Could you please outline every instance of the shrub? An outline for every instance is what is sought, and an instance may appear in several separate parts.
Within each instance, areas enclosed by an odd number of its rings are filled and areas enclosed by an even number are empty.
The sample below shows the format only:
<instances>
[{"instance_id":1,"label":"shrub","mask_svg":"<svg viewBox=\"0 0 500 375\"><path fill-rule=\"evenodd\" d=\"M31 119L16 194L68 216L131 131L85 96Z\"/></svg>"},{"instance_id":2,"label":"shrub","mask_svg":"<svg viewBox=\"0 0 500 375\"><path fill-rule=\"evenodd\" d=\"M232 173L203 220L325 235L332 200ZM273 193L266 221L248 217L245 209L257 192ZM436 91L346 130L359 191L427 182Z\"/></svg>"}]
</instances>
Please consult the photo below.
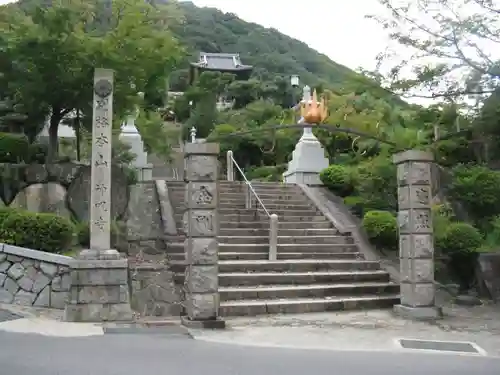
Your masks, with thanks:
<instances>
[{"instance_id":1,"label":"shrub","mask_svg":"<svg viewBox=\"0 0 500 375\"><path fill-rule=\"evenodd\" d=\"M397 186L396 167L389 158L380 156L369 161L359 166L357 170L356 182L355 186L357 195L363 198L365 211L378 210L396 212L397 208Z\"/></svg>"},{"instance_id":2,"label":"shrub","mask_svg":"<svg viewBox=\"0 0 500 375\"><path fill-rule=\"evenodd\" d=\"M365 202L363 198L358 196L348 196L344 198L344 203L349 209L352 214L360 218L362 218L364 214L364 208Z\"/></svg>"},{"instance_id":3,"label":"shrub","mask_svg":"<svg viewBox=\"0 0 500 375\"><path fill-rule=\"evenodd\" d=\"M449 224L441 238L436 244L443 253L450 255L458 253L466 253L475 252L481 245L483 240L479 231L473 226L467 223L458 222Z\"/></svg>"},{"instance_id":4,"label":"shrub","mask_svg":"<svg viewBox=\"0 0 500 375\"><path fill-rule=\"evenodd\" d=\"M74 225L68 220L57 215L45 213L38 214L27 211L16 211L7 215L0 228L0 241L19 246L54 253L59 253L68 249L72 243L74 232Z\"/></svg>"},{"instance_id":5,"label":"shrub","mask_svg":"<svg viewBox=\"0 0 500 375\"><path fill-rule=\"evenodd\" d=\"M320 178L324 185L330 190L337 195L341 197L345 197L351 194L354 190L354 188L350 168L343 165L333 164L323 170L320 174Z\"/></svg>"},{"instance_id":6,"label":"shrub","mask_svg":"<svg viewBox=\"0 0 500 375\"><path fill-rule=\"evenodd\" d=\"M432 206L432 217L433 229L435 241L439 241L439 239L443 237L447 229L453 221L454 217L453 211L451 209L448 204L440 204Z\"/></svg>"},{"instance_id":7,"label":"shrub","mask_svg":"<svg viewBox=\"0 0 500 375\"><path fill-rule=\"evenodd\" d=\"M85 248L89 248L90 246L90 235L89 224L86 222L82 222L77 224L76 223L75 230L77 241L77 242L81 247Z\"/></svg>"},{"instance_id":8,"label":"shrub","mask_svg":"<svg viewBox=\"0 0 500 375\"><path fill-rule=\"evenodd\" d=\"M28 140L26 136L22 134L0 133L0 163L19 163L24 162L27 158L29 144Z\"/></svg>"},{"instance_id":9,"label":"shrub","mask_svg":"<svg viewBox=\"0 0 500 375\"><path fill-rule=\"evenodd\" d=\"M7 207L3 207L5 208L0 208L0 228L3 224L3 223L9 216L10 215L18 211L15 210L15 209Z\"/></svg>"},{"instance_id":10,"label":"shrub","mask_svg":"<svg viewBox=\"0 0 500 375\"><path fill-rule=\"evenodd\" d=\"M487 252L500 249L500 216L496 216L490 221L489 225L489 229L486 235L486 238L483 246L481 249L482 252Z\"/></svg>"},{"instance_id":11,"label":"shrub","mask_svg":"<svg viewBox=\"0 0 500 375\"><path fill-rule=\"evenodd\" d=\"M459 223L451 223L445 230L444 234L436 239L436 247L443 253L449 255L448 265L450 272L460 285L461 290L465 290L469 289L474 279L476 262L478 254L477 250L480 248L483 241L481 234L475 227L467 223L457 222Z\"/></svg>"},{"instance_id":12,"label":"shrub","mask_svg":"<svg viewBox=\"0 0 500 375\"><path fill-rule=\"evenodd\" d=\"M368 211L363 218L362 224L369 238L373 243L376 246L380 248L396 249L398 242L398 229L397 220L392 213L385 211Z\"/></svg>"},{"instance_id":13,"label":"shrub","mask_svg":"<svg viewBox=\"0 0 500 375\"><path fill-rule=\"evenodd\" d=\"M274 166L263 166L254 168L249 171L247 177L250 180L258 180L272 182L278 182L282 180L282 175L286 168L286 164Z\"/></svg>"},{"instance_id":14,"label":"shrub","mask_svg":"<svg viewBox=\"0 0 500 375\"><path fill-rule=\"evenodd\" d=\"M476 221L482 221L486 218L493 216L500 213L500 172L495 171L483 166L473 166L459 165L452 170L452 182L447 193L452 199L461 203L470 215L474 217Z\"/></svg>"}]
</instances>

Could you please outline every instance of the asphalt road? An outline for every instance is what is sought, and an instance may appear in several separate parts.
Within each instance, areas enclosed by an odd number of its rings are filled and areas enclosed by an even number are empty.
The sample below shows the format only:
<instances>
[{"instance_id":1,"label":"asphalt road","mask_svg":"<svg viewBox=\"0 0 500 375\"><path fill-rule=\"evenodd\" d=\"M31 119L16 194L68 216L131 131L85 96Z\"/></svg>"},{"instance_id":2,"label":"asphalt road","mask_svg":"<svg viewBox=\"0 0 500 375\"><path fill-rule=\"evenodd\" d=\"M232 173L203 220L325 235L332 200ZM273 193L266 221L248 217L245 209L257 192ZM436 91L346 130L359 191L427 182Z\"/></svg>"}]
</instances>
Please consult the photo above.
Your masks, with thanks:
<instances>
[{"instance_id":1,"label":"asphalt road","mask_svg":"<svg viewBox=\"0 0 500 375\"><path fill-rule=\"evenodd\" d=\"M208 375L293 375L316 374L381 375L498 375L500 371L500 359L457 355L369 352L345 352L249 347L225 344L217 344L193 340L186 337L173 336L132 334L115 334L78 338L58 338L35 335L0 332L0 375L146 375L150 374L189 375L199 374Z\"/></svg>"}]
</instances>

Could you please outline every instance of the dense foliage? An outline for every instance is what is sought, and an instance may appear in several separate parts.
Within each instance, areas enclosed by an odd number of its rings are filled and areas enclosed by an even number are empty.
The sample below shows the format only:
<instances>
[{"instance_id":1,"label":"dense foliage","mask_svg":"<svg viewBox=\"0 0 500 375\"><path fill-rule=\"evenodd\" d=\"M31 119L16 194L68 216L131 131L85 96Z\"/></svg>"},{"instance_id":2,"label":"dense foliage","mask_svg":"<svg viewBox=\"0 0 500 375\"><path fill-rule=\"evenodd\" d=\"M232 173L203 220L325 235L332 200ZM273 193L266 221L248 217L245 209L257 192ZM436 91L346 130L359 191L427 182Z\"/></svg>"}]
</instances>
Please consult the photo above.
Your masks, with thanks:
<instances>
[{"instance_id":1,"label":"dense foliage","mask_svg":"<svg viewBox=\"0 0 500 375\"><path fill-rule=\"evenodd\" d=\"M395 216L393 216L389 211L368 211L363 218L362 224L370 240L378 247L382 249L394 249L398 241L397 221Z\"/></svg>"},{"instance_id":2,"label":"dense foliage","mask_svg":"<svg viewBox=\"0 0 500 375\"><path fill-rule=\"evenodd\" d=\"M69 249L73 241L75 228L73 224L68 220L62 217L52 214L39 214L26 211L10 209L2 209L0 212L0 242L53 253L61 253Z\"/></svg>"}]
</instances>

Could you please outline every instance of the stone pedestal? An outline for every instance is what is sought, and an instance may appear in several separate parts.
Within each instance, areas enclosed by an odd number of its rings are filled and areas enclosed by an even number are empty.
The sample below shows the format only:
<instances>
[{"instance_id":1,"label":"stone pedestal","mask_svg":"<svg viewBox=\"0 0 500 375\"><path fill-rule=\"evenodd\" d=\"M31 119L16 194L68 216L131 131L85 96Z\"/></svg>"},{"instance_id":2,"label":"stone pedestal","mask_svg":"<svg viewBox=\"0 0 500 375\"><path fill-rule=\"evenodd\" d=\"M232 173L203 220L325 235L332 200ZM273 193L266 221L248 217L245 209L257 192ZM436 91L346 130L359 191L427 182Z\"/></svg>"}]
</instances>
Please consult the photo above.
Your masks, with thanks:
<instances>
[{"instance_id":1,"label":"stone pedestal","mask_svg":"<svg viewBox=\"0 0 500 375\"><path fill-rule=\"evenodd\" d=\"M329 166L329 161L321 144L314 135L311 128L309 127L304 129L304 133L297 144L292 155L292 159L289 163L287 171L283 173L284 181L287 183L291 183L311 185L322 185L319 175L321 171Z\"/></svg>"},{"instance_id":2,"label":"stone pedestal","mask_svg":"<svg viewBox=\"0 0 500 375\"><path fill-rule=\"evenodd\" d=\"M394 307L395 312L407 318L422 320L437 319L443 315L441 309L435 306L434 261L434 252L433 231L431 207L431 164L433 160L433 155L426 152L410 150L394 156L394 162L397 166L398 192L398 200L399 246L401 281L401 304Z\"/></svg>"},{"instance_id":3,"label":"stone pedestal","mask_svg":"<svg viewBox=\"0 0 500 375\"><path fill-rule=\"evenodd\" d=\"M133 321L133 316L130 304L128 281L128 260L119 258L119 254L115 251L115 259L98 259L76 259L71 265L71 278L72 282L69 295L69 300L64 313L64 320L76 322ZM109 251L107 257L112 257Z\"/></svg>"},{"instance_id":4,"label":"stone pedestal","mask_svg":"<svg viewBox=\"0 0 500 375\"><path fill-rule=\"evenodd\" d=\"M111 169L113 94L113 71L105 69L96 69L94 79L94 94L92 144L90 211L90 249L82 251L77 258L71 263L71 274L72 284L70 289L69 300L66 306L64 316L65 320L79 322L131 321L133 316L130 304L128 281L128 261L122 258L116 250L110 249L111 203Z\"/></svg>"},{"instance_id":5,"label":"stone pedestal","mask_svg":"<svg viewBox=\"0 0 500 375\"><path fill-rule=\"evenodd\" d=\"M185 299L186 315L181 319L186 326L205 328L224 328L224 322L218 316L219 305L218 282L218 242L217 238L219 225L218 214L219 199L218 194L218 163L219 145L212 143L190 143L185 145L185 171L186 193L185 201L186 207L183 220L186 234L185 247L185 254L187 264L185 278Z\"/></svg>"}]
</instances>

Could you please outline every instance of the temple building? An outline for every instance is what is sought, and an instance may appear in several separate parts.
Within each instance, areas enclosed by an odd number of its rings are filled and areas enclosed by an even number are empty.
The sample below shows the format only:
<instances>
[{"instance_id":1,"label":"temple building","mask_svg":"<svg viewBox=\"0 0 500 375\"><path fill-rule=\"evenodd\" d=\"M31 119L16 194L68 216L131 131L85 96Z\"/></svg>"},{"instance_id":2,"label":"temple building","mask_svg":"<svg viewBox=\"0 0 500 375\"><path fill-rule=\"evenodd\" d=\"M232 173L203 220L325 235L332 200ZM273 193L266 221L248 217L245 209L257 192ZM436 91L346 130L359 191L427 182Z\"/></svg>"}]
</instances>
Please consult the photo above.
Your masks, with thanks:
<instances>
[{"instance_id":1,"label":"temple building","mask_svg":"<svg viewBox=\"0 0 500 375\"><path fill-rule=\"evenodd\" d=\"M200 52L199 61L195 63L190 63L189 80L189 84L192 84L203 71L217 71L223 73L230 73L235 75L237 80L248 80L252 74L253 66L242 64L239 54L227 53L212 53Z\"/></svg>"}]
</instances>

